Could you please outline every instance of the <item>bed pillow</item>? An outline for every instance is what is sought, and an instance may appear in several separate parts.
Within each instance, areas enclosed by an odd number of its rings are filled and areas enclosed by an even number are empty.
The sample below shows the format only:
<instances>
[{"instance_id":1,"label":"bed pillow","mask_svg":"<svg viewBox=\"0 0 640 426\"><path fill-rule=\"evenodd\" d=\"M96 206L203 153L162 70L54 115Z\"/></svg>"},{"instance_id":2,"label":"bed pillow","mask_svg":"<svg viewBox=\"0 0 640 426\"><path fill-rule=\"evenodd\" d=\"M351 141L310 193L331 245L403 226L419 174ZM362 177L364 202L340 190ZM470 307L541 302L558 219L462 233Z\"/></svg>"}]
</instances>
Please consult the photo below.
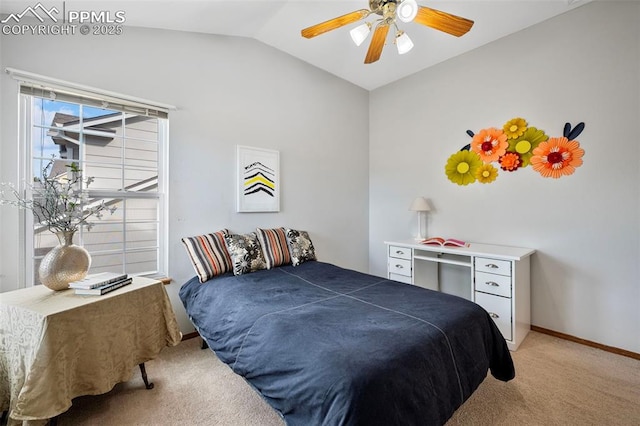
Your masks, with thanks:
<instances>
[{"instance_id":1,"label":"bed pillow","mask_svg":"<svg viewBox=\"0 0 640 426\"><path fill-rule=\"evenodd\" d=\"M232 269L235 276L263 269L266 269L266 263L255 231L248 234L229 234L225 236L225 241L227 249L231 257Z\"/></svg>"},{"instance_id":2,"label":"bed pillow","mask_svg":"<svg viewBox=\"0 0 640 426\"><path fill-rule=\"evenodd\" d=\"M265 229L257 228L256 233L264 256L267 269L291 263L291 258L288 246L286 235L284 228Z\"/></svg>"},{"instance_id":3,"label":"bed pillow","mask_svg":"<svg viewBox=\"0 0 640 426\"><path fill-rule=\"evenodd\" d=\"M316 260L315 250L311 240L307 232L291 229L286 229L286 235L293 266L296 266L306 261Z\"/></svg>"},{"instance_id":4,"label":"bed pillow","mask_svg":"<svg viewBox=\"0 0 640 426\"><path fill-rule=\"evenodd\" d=\"M214 233L191 237L184 237L181 240L189 256L200 282L203 283L215 276L220 275L232 270L232 263L230 255L226 248L225 237L228 233L228 230L224 229Z\"/></svg>"}]
</instances>

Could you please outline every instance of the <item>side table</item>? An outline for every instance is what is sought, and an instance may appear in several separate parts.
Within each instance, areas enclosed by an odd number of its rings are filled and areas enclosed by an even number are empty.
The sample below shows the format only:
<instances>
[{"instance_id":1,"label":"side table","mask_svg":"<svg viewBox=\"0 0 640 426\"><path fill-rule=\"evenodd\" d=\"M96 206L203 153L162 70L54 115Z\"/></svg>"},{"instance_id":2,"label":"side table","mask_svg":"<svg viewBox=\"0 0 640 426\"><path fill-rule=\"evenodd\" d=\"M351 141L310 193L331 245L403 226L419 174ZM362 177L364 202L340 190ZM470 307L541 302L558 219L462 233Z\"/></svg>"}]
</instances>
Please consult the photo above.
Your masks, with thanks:
<instances>
[{"instance_id":1,"label":"side table","mask_svg":"<svg viewBox=\"0 0 640 426\"><path fill-rule=\"evenodd\" d=\"M53 418L69 409L73 398L84 395L95 395L108 392L118 383L130 380L138 364L147 389L154 387L147 381L144 363L155 358L165 346L176 346L182 339L170 301L162 282L136 276L131 284L102 296L78 296L71 289L55 292L41 285L0 294L0 411L9 411L8 425Z\"/></svg>"}]
</instances>

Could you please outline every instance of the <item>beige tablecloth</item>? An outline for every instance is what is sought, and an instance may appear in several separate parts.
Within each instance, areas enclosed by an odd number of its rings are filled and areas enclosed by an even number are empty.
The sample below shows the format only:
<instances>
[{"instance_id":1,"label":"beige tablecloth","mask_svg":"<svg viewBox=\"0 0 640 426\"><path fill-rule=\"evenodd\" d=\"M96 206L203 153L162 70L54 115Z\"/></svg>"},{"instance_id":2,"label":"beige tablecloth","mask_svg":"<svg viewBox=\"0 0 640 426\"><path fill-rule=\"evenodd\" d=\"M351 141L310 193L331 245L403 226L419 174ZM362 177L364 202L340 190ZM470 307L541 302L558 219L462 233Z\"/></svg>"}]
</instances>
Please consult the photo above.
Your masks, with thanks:
<instances>
[{"instance_id":1,"label":"beige tablecloth","mask_svg":"<svg viewBox=\"0 0 640 426\"><path fill-rule=\"evenodd\" d=\"M132 284L102 296L78 296L71 290L55 292L41 285L0 294L0 410L9 410L10 423L51 418L69 409L72 399L78 396L102 394L112 389L115 384L130 380L138 364L154 359L164 347L178 345L181 336L170 301L162 283L151 279L135 277ZM149 377L153 379L153 372L149 371Z\"/></svg>"}]
</instances>

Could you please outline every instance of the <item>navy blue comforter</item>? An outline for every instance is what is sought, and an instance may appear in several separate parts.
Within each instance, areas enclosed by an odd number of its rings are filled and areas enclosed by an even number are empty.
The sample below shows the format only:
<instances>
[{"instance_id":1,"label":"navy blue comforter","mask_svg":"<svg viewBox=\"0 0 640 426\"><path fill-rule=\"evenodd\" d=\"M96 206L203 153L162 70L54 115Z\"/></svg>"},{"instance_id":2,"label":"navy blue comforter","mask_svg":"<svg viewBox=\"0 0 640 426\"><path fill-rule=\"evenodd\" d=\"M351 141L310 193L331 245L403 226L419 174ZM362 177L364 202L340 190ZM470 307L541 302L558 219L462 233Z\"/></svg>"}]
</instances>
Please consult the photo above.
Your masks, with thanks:
<instances>
[{"instance_id":1,"label":"navy blue comforter","mask_svg":"<svg viewBox=\"0 0 640 426\"><path fill-rule=\"evenodd\" d=\"M251 384L273 408L282 414L288 425L439 425L445 423L485 378L489 369L494 377L507 382L514 377L514 367L505 341L489 316L480 306L461 298L314 261L294 267L288 266L238 276L224 275L200 284L195 277L180 289L180 297L193 324L217 356Z\"/></svg>"}]
</instances>

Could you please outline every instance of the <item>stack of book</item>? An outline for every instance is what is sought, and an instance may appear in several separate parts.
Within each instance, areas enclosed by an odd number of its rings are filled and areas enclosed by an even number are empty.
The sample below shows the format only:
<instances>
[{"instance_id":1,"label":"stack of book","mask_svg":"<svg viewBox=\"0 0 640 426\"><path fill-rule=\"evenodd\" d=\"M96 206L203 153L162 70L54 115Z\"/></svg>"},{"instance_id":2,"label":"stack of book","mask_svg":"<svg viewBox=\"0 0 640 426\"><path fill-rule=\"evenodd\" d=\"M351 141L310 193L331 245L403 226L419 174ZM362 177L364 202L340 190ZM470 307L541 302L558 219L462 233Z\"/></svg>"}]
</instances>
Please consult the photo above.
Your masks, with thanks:
<instances>
[{"instance_id":1,"label":"stack of book","mask_svg":"<svg viewBox=\"0 0 640 426\"><path fill-rule=\"evenodd\" d=\"M132 283L132 278L126 274L111 272L103 272L94 274L87 275L84 279L70 283L69 287L75 290L75 294L82 295L102 295Z\"/></svg>"}]
</instances>

